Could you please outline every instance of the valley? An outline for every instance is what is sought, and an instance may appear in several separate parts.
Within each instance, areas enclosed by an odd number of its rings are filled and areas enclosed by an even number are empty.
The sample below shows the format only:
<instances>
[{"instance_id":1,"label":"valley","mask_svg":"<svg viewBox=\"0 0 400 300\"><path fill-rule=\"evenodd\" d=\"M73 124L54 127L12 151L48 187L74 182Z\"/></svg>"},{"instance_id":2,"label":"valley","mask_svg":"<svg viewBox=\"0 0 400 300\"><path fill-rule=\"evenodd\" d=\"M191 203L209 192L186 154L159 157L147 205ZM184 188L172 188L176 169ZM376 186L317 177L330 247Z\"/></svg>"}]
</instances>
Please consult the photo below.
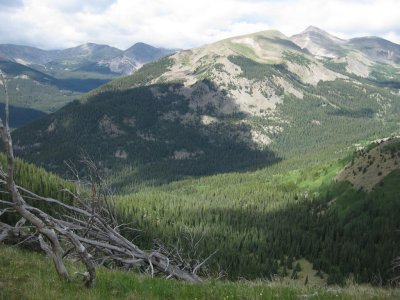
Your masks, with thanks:
<instances>
[{"instance_id":1,"label":"valley","mask_svg":"<svg viewBox=\"0 0 400 300\"><path fill-rule=\"evenodd\" d=\"M73 199L59 192L60 186L67 185L73 190L73 184L65 181L73 175L64 162L74 163L79 176L88 175L79 164L82 154L93 159L107 188L113 191L118 220L136 229L122 232L142 248L151 249L160 242L189 256L209 258L201 276L215 278L220 277L236 283L216 283L215 295L222 295L224 290L235 291L233 298L262 299L277 292L282 299L295 299L304 285L311 299L320 297L318 288L325 285L348 286L364 284L390 287L398 274L392 269L393 259L399 256L400 201L399 196L400 164L400 45L378 38L340 39L316 27L311 27L289 38L275 29L235 37L161 57L156 52L148 62L130 75L122 77L113 71L113 62L101 65L110 69L105 73L87 63L73 70L83 77L95 69L103 84L87 90L73 91L58 103L55 97L51 97L51 108L45 97L28 107L47 114L12 131L15 154L20 158L17 182L39 194L73 203ZM0 66L10 78L9 85L12 91L26 75L49 87L65 84L70 78L53 62L51 73L23 65L14 75L16 62L1 62ZM251 281L296 284L295 290L281 286L276 290L259 290L265 297L255 295ZM20 107L31 100L9 93ZM0 220L15 223L15 216L6 213ZM127 276L102 270L100 276ZM396 298L394 289L387 295L379 294L378 298ZM321 300L337 297L324 291ZM124 298L126 287L115 287ZM246 292L241 291L240 280L246 281ZM357 298L343 290L342 298ZM170 294L167 298L186 298ZM19 87L24 95L30 92ZM195 297L187 288L188 297ZM42 258L34 258L42 265ZM6 254L9 248L0 248Z\"/></svg>"}]
</instances>

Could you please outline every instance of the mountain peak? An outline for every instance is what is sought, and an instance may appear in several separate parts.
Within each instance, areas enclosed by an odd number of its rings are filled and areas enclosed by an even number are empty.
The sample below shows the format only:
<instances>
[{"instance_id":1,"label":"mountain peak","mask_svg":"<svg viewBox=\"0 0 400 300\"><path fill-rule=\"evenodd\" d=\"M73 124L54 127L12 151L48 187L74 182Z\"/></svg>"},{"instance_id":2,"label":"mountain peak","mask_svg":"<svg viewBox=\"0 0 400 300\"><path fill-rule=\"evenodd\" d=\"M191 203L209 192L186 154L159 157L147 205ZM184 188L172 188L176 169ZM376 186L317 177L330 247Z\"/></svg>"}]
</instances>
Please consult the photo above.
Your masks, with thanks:
<instances>
[{"instance_id":1,"label":"mountain peak","mask_svg":"<svg viewBox=\"0 0 400 300\"><path fill-rule=\"evenodd\" d=\"M335 36L324 30L314 26L308 26L304 31L297 35L306 35L315 34L334 41L340 43L345 42L345 41Z\"/></svg>"},{"instance_id":2,"label":"mountain peak","mask_svg":"<svg viewBox=\"0 0 400 300\"><path fill-rule=\"evenodd\" d=\"M142 42L138 42L133 45L129 48L124 51L124 55L133 59L134 59L141 64L146 63L150 61L156 60L168 54L175 52L176 51L162 48L157 48L150 45Z\"/></svg>"},{"instance_id":3,"label":"mountain peak","mask_svg":"<svg viewBox=\"0 0 400 300\"><path fill-rule=\"evenodd\" d=\"M280 31L275 29L270 29L260 32L260 34L276 37L284 38L288 38Z\"/></svg>"},{"instance_id":4,"label":"mountain peak","mask_svg":"<svg viewBox=\"0 0 400 300\"><path fill-rule=\"evenodd\" d=\"M303 49L307 49L311 53L317 56L334 58L343 55L343 45L347 42L317 27L313 26L308 26L304 31L291 37L291 40Z\"/></svg>"},{"instance_id":5,"label":"mountain peak","mask_svg":"<svg viewBox=\"0 0 400 300\"><path fill-rule=\"evenodd\" d=\"M288 37L278 30L274 29L270 29L262 31L253 33L252 33L234 37L228 39L235 39L243 37L255 37L257 36L271 38L276 38L287 39Z\"/></svg>"},{"instance_id":6,"label":"mountain peak","mask_svg":"<svg viewBox=\"0 0 400 300\"><path fill-rule=\"evenodd\" d=\"M148 44L142 42L138 42L136 43L129 48L136 47L149 47L156 48Z\"/></svg>"},{"instance_id":7,"label":"mountain peak","mask_svg":"<svg viewBox=\"0 0 400 300\"><path fill-rule=\"evenodd\" d=\"M89 42L82 44L75 47L74 48L70 48L68 49L73 49L75 48L80 49L94 49L109 48L113 48L113 47L103 44L98 44L90 42Z\"/></svg>"},{"instance_id":8,"label":"mountain peak","mask_svg":"<svg viewBox=\"0 0 400 300\"><path fill-rule=\"evenodd\" d=\"M157 48L142 42L137 42L130 47L124 51L126 53L142 51L151 51L157 49Z\"/></svg>"},{"instance_id":9,"label":"mountain peak","mask_svg":"<svg viewBox=\"0 0 400 300\"><path fill-rule=\"evenodd\" d=\"M303 32L303 33L308 32L315 32L325 34L329 34L329 33L315 26L311 25L307 27Z\"/></svg>"}]
</instances>

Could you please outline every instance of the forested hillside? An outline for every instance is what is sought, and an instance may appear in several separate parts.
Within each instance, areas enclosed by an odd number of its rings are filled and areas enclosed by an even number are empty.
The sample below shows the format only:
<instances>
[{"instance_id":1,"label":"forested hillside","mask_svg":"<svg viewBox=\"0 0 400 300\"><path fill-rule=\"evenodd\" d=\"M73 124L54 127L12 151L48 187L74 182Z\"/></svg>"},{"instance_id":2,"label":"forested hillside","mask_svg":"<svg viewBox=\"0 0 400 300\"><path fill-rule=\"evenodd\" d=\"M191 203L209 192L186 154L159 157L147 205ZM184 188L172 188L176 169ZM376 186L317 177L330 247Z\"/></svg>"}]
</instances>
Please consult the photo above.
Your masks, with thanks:
<instances>
[{"instance_id":1,"label":"forested hillside","mask_svg":"<svg viewBox=\"0 0 400 300\"><path fill-rule=\"evenodd\" d=\"M397 189L400 176L400 153L399 140L395 139L361 149L343 160L334 160L329 163L292 170L292 161L286 160L268 168L252 172L217 175L198 179L188 179L160 186L145 186L137 183L130 186L130 194L119 196L116 200L120 222L125 222L138 229L138 233L125 232L142 247L151 248L156 240L168 245L179 245L185 253L193 251L188 236L199 242L196 249L197 255L205 257L217 250L209 262L210 275L220 272L231 279L245 278L249 279L260 278L271 279L277 275L304 282L306 275L310 281L322 280L329 283L343 284L349 276L358 283L369 282L375 284L385 284L394 276L390 267L393 258L397 256L400 240L396 234L400 224L397 217L400 212ZM65 187L73 189L72 185L30 164L17 162L17 182L37 193L68 201L72 199L60 190ZM368 173L370 169L375 170L376 184L370 188L362 188L336 175L344 172L355 178ZM394 168L384 175L376 168L384 161ZM1 221L16 222L15 216L5 214ZM309 269L309 262L313 263L313 270ZM36 203L40 208L51 209ZM116 182L119 178L110 178Z\"/></svg>"},{"instance_id":2,"label":"forested hillside","mask_svg":"<svg viewBox=\"0 0 400 300\"><path fill-rule=\"evenodd\" d=\"M376 284L387 283L394 275L391 271L391 260L398 255L400 240L398 235L400 206L398 187L400 176L399 140L389 148L385 142L378 147L389 164L398 166L386 175L375 173L379 180L372 190L355 187L349 182L335 179L336 174L345 164L356 165L355 173L365 174L364 169L373 168L368 160L357 163L360 158L369 156L369 149L354 153L348 159L291 171L282 171L282 168L290 168L290 162L284 162L270 168L250 173L236 173L182 181L159 187L140 188L136 193L120 197L118 201L125 220L133 221L137 227L148 229L136 237L149 246L156 237L174 243L179 236L184 237L185 227L198 238L205 234L198 247L206 254L218 250L212 260L212 268L222 268L230 278L272 278L275 274L296 278L296 263L305 258L313 263L314 272L310 276L320 275L329 283L343 284L349 275L358 283L369 282Z\"/></svg>"}]
</instances>

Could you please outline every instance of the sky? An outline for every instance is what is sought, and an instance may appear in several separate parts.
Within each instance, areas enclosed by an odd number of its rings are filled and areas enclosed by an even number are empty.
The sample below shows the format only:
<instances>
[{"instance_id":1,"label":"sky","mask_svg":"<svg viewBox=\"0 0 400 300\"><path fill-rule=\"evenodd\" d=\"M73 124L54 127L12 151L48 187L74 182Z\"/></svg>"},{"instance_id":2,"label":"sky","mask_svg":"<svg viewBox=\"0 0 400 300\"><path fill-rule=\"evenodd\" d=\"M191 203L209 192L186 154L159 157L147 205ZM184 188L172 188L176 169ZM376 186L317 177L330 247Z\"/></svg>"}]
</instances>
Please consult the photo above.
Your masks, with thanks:
<instances>
[{"instance_id":1,"label":"sky","mask_svg":"<svg viewBox=\"0 0 400 300\"><path fill-rule=\"evenodd\" d=\"M288 36L301 32L311 24L342 38L348 38L360 36L379 36L400 44L400 0L220 0L10 0L0 0L0 42L33 46L44 49L59 49L72 47L89 42L110 45L124 50L137 42L144 42L158 47L186 49L217 41L229 37L270 29L276 29Z\"/></svg>"}]
</instances>

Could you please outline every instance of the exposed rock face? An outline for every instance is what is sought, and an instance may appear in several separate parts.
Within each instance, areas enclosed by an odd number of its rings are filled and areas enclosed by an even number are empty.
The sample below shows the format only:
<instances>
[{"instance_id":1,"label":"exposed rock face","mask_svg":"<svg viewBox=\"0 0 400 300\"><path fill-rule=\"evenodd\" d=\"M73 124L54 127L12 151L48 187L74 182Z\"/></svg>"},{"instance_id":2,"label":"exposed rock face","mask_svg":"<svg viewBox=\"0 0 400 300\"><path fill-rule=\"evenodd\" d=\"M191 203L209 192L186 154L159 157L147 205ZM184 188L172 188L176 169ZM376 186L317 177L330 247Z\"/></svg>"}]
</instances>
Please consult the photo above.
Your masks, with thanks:
<instances>
[{"instance_id":1,"label":"exposed rock face","mask_svg":"<svg viewBox=\"0 0 400 300\"><path fill-rule=\"evenodd\" d=\"M346 77L325 68L321 63L302 51L299 47L281 33L277 31L266 31L258 33L230 39L202 47L176 53L171 58L175 61L170 69L162 75L162 81L178 81L183 82L185 87L181 93L190 100L193 107L205 107L209 105L217 106L220 113L227 114L242 112L252 115L263 115L268 111L273 112L278 104L282 102L281 91L289 93L301 99L303 95L301 91L296 89L287 78L275 75L268 79L263 80L248 78L240 66L232 62L229 57L240 55L266 65L285 64L288 71L294 74L304 83L315 85L320 81L328 81ZM211 80L216 87L226 86L225 90L214 91L200 81L204 78ZM300 56L310 63L304 65L296 61L287 60L287 55ZM154 78L151 83L158 83L161 78Z\"/></svg>"},{"instance_id":2,"label":"exposed rock face","mask_svg":"<svg viewBox=\"0 0 400 300\"><path fill-rule=\"evenodd\" d=\"M395 44L381 38L375 37L364 37L347 40L341 39L315 27L311 26L304 31L289 38L302 49L309 52L319 59L329 59L333 62L338 63L344 63L346 66L346 71L362 77L369 77L372 66L378 62L391 65L398 65L400 61L400 45Z\"/></svg>"}]
</instances>

